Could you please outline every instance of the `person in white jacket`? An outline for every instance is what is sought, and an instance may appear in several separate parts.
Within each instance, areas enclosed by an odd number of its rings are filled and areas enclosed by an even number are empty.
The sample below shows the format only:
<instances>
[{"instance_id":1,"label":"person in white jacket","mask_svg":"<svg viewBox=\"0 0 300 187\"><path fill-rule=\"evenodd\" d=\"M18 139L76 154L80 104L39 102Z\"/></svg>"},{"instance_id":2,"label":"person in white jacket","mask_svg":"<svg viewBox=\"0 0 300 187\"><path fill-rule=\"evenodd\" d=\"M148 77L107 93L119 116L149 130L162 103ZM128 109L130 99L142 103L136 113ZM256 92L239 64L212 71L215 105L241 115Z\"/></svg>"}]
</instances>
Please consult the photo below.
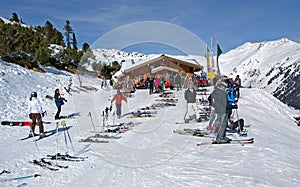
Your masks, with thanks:
<instances>
[{"instance_id":1,"label":"person in white jacket","mask_svg":"<svg viewBox=\"0 0 300 187\"><path fill-rule=\"evenodd\" d=\"M44 135L44 129L42 120L42 116L44 116L43 110L40 102L37 98L37 94L36 92L32 92L29 101L28 105L29 111L29 117L32 121L32 124L30 128L30 132L29 136L36 136L35 131L35 127L37 123L39 126L40 137L43 137Z\"/></svg>"}]
</instances>

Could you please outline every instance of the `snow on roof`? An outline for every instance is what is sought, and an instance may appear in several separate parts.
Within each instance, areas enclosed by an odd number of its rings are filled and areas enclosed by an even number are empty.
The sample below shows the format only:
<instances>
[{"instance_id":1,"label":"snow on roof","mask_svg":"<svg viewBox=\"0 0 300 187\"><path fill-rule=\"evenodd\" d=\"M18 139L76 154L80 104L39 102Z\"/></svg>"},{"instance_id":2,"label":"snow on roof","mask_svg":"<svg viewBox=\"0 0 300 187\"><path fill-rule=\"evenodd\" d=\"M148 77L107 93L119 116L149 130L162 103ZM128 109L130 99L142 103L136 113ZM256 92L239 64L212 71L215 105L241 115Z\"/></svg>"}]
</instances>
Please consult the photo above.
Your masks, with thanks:
<instances>
[{"instance_id":1,"label":"snow on roof","mask_svg":"<svg viewBox=\"0 0 300 187\"><path fill-rule=\"evenodd\" d=\"M125 70L133 68L139 66L143 64L151 61L162 56L163 55L167 57L168 57L180 60L198 66L203 66L205 61L206 64L206 60L205 57L197 56L180 56L172 55L156 54L152 54L147 58L134 63L134 64L127 63L122 65L122 70L125 71Z\"/></svg>"}]
</instances>

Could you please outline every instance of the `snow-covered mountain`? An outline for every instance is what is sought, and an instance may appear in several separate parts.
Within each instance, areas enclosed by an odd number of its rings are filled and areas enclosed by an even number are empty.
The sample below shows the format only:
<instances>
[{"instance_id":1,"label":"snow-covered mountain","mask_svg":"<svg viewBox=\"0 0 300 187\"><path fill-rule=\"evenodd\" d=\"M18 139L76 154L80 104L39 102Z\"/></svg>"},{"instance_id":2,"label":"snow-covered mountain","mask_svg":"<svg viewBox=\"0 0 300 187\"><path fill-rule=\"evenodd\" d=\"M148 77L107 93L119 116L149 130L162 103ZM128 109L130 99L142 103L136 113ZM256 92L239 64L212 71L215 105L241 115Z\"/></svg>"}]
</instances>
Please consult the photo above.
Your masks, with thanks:
<instances>
[{"instance_id":1,"label":"snow-covered mountain","mask_svg":"<svg viewBox=\"0 0 300 187\"><path fill-rule=\"evenodd\" d=\"M219 62L220 62L221 73L228 75L234 78L238 73L242 80L242 85L245 87L255 87L264 89L271 93L280 100L285 103L296 108L300 109L300 44L285 38L279 39L280 40L255 43L248 42L220 56Z\"/></svg>"}]
</instances>

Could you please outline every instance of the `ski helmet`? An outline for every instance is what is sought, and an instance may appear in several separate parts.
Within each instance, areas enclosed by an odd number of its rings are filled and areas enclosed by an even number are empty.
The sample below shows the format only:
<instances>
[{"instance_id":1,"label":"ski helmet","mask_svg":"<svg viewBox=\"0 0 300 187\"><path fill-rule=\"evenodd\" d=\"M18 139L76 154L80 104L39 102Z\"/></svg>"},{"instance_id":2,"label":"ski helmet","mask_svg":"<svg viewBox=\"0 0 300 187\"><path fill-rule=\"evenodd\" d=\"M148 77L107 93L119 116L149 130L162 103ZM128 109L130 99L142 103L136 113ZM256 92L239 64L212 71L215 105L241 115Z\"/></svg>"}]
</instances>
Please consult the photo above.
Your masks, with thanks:
<instances>
[{"instance_id":1,"label":"ski helmet","mask_svg":"<svg viewBox=\"0 0 300 187\"><path fill-rule=\"evenodd\" d=\"M37 97L37 92L33 91L31 94L31 97Z\"/></svg>"}]
</instances>

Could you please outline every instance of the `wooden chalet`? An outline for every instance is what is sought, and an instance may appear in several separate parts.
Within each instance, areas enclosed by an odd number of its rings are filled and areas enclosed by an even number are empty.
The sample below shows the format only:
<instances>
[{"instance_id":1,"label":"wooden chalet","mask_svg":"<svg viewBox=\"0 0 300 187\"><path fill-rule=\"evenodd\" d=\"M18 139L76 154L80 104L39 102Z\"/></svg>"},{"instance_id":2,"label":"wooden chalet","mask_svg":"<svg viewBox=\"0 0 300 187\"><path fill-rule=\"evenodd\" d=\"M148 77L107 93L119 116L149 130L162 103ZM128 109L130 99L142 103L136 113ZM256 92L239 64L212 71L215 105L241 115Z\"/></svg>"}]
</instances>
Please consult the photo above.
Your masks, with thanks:
<instances>
[{"instance_id":1,"label":"wooden chalet","mask_svg":"<svg viewBox=\"0 0 300 187\"><path fill-rule=\"evenodd\" d=\"M143 61L133 65L130 67L126 69L120 74L117 77L118 79L124 77L137 80L139 81L142 79L146 80L145 79L150 77L159 76L162 78L167 79L171 76L179 74L181 76L185 75L188 73L192 74L203 69L197 62L189 62L174 58L163 54L163 55L157 57L152 59L146 60Z\"/></svg>"}]
</instances>

